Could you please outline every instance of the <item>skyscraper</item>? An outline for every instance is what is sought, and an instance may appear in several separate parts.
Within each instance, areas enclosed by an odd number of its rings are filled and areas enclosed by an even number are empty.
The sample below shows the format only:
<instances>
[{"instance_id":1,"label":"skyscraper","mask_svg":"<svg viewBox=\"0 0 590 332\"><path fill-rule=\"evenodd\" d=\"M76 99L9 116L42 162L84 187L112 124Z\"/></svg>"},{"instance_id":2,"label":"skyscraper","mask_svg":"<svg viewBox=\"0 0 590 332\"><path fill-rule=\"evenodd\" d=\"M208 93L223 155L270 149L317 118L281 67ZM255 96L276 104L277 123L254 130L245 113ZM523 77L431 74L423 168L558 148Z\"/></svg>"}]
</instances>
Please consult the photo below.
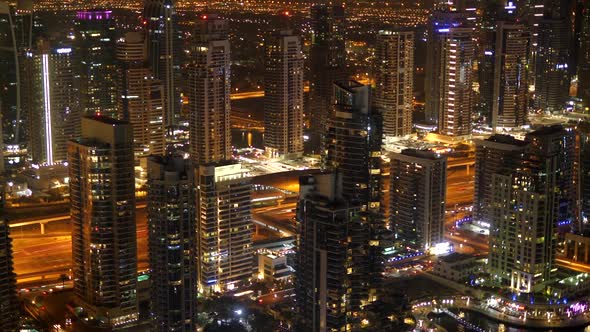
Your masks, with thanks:
<instances>
[{"instance_id":1,"label":"skyscraper","mask_svg":"<svg viewBox=\"0 0 590 332\"><path fill-rule=\"evenodd\" d=\"M165 132L164 123L165 111L163 86L159 80L154 78L150 70L146 65L146 58L144 50L144 40L142 34L137 32L130 32L117 44L117 59L121 80L119 106L120 117L130 122L133 128L134 148L136 157L145 157L151 155L160 155L165 153Z\"/></svg>"},{"instance_id":2,"label":"skyscraper","mask_svg":"<svg viewBox=\"0 0 590 332\"><path fill-rule=\"evenodd\" d=\"M529 83L528 76L529 72L527 68L529 63L530 45L530 34L523 24L512 24L504 22L498 22L496 30L495 50L494 51L494 70L492 108L492 129L509 127L510 128L521 126L525 124L527 120L528 108L528 89Z\"/></svg>"},{"instance_id":3,"label":"skyscraper","mask_svg":"<svg viewBox=\"0 0 590 332\"><path fill-rule=\"evenodd\" d=\"M17 41L15 33L15 27L14 16L8 2L2 2L0 5L0 31L2 38L0 38L0 100L2 100L2 107L4 132L9 138L11 142L20 142L21 113L20 84L19 59L18 54Z\"/></svg>"},{"instance_id":4,"label":"skyscraper","mask_svg":"<svg viewBox=\"0 0 590 332\"><path fill-rule=\"evenodd\" d=\"M362 251L363 243L359 241L358 232L363 230L358 215L362 207L343 196L341 173L325 173L320 175L300 177L300 190L297 214L299 225L298 249L296 259L296 281L295 286L299 321L296 325L300 331L309 331L313 332L350 330L360 324L361 301L366 294L360 292L358 280L363 278L364 270L358 267L360 261L366 260Z\"/></svg>"},{"instance_id":5,"label":"skyscraper","mask_svg":"<svg viewBox=\"0 0 590 332\"><path fill-rule=\"evenodd\" d=\"M571 54L570 53L570 27L568 21L564 18L545 18L539 21L536 50L535 65L535 106L546 112L561 112L565 107L565 103L569 95L570 80L569 67Z\"/></svg>"},{"instance_id":6,"label":"skyscraper","mask_svg":"<svg viewBox=\"0 0 590 332\"><path fill-rule=\"evenodd\" d=\"M143 16L146 29L146 39L148 62L155 78L161 80L164 86L164 96L166 115L164 123L166 127L172 126L176 122L175 118L180 106L180 96L176 94L175 81L175 72L174 35L174 4L172 0L144 0L144 9Z\"/></svg>"},{"instance_id":7,"label":"skyscraper","mask_svg":"<svg viewBox=\"0 0 590 332\"><path fill-rule=\"evenodd\" d=\"M516 291L528 293L542 289L546 282L550 281L555 270L555 256L557 249L557 226L563 216L572 205L568 197L571 192L567 185L573 186L572 169L568 163L572 163L572 133L560 126L552 126L542 128L526 135L526 140L529 144L520 162L513 165L513 169L507 169L487 174L491 179L491 219L488 268L494 279Z\"/></svg>"},{"instance_id":8,"label":"skyscraper","mask_svg":"<svg viewBox=\"0 0 590 332\"><path fill-rule=\"evenodd\" d=\"M373 66L373 75L375 80L374 99L374 105L382 114L384 123L383 128L384 136L404 136L410 134L412 130L413 92L414 48L414 33L410 31L391 31L383 30L378 33L375 51L375 58Z\"/></svg>"},{"instance_id":9,"label":"skyscraper","mask_svg":"<svg viewBox=\"0 0 590 332\"><path fill-rule=\"evenodd\" d=\"M29 146L33 162L41 164L52 164L67 161L67 141L79 137L80 131L81 111L79 101L79 79L76 73L76 56L70 46L51 47L47 41L41 40L37 43L36 50L29 50L22 60L23 66L23 108L29 116Z\"/></svg>"},{"instance_id":10,"label":"skyscraper","mask_svg":"<svg viewBox=\"0 0 590 332\"><path fill-rule=\"evenodd\" d=\"M471 134L472 122L472 113L474 106L474 98L472 88L472 83L475 78L473 68L475 56L474 28L468 24L465 14L461 13L435 12L429 23L427 50L426 81L426 118L432 122L438 121L438 132L443 135L458 136Z\"/></svg>"},{"instance_id":11,"label":"skyscraper","mask_svg":"<svg viewBox=\"0 0 590 332\"><path fill-rule=\"evenodd\" d=\"M252 275L252 239L251 200L250 193L251 185L248 171L239 164L230 162L218 162L213 164L200 165L196 172L198 177L197 184L197 207L198 211L197 226L198 241L197 245L198 261L197 273L199 290L206 293L213 291L222 292L238 287Z\"/></svg>"},{"instance_id":12,"label":"skyscraper","mask_svg":"<svg viewBox=\"0 0 590 332\"><path fill-rule=\"evenodd\" d=\"M303 152L303 54L301 50L301 42L299 37L289 30L275 31L267 35L265 49L265 91L264 106L265 132L264 141L266 154L272 157L285 157L300 156Z\"/></svg>"},{"instance_id":13,"label":"skyscraper","mask_svg":"<svg viewBox=\"0 0 590 332\"><path fill-rule=\"evenodd\" d=\"M7 221L0 217L0 330L10 332L17 331L18 326L19 304L16 289L16 276L13 271L13 266L12 243L9 234L9 226ZM0 189L0 215L3 215L4 201L4 194L3 189ZM1 172L0 174L0 180L3 180Z\"/></svg>"},{"instance_id":14,"label":"skyscraper","mask_svg":"<svg viewBox=\"0 0 590 332\"><path fill-rule=\"evenodd\" d=\"M449 28L447 29L439 29L437 32L443 34L440 45L441 48L440 67L439 71L441 75L435 84L439 84L440 98L438 113L438 132L444 135L457 136L470 135L472 127L472 112L474 104L472 85L474 79L473 66L473 62L475 59L475 43L473 39L473 29L469 28Z\"/></svg>"},{"instance_id":15,"label":"skyscraper","mask_svg":"<svg viewBox=\"0 0 590 332\"><path fill-rule=\"evenodd\" d=\"M508 135L500 135L496 134L484 140L475 140L476 149L475 168L475 183L473 213L474 220L479 223L488 226L492 220L492 200L494 195L492 178L490 174L510 172L518 167L522 160L528 143L517 139Z\"/></svg>"},{"instance_id":16,"label":"skyscraper","mask_svg":"<svg viewBox=\"0 0 590 332\"><path fill-rule=\"evenodd\" d=\"M467 15L463 12L434 11L429 19L427 31L427 52L425 72L426 77L425 82L425 115L428 122L435 124L439 121L439 115L443 106L444 101L443 87L444 83L443 78L446 76L447 66L445 53L447 53L447 40L450 35L451 30L461 29L455 32L463 32L465 28L471 27L467 20ZM455 59L455 65L457 64Z\"/></svg>"},{"instance_id":17,"label":"skyscraper","mask_svg":"<svg viewBox=\"0 0 590 332\"><path fill-rule=\"evenodd\" d=\"M357 244L363 248L364 257L354 261L354 268L358 273L351 280L351 287L355 301L352 305L368 303L377 299L377 293L381 286L383 250L390 241L387 236L386 223L380 204L384 178L381 174L383 160L381 156L382 128L382 118L379 112L371 108L370 88L355 81L341 81L334 84L334 102L332 111L326 127L324 168L329 171L341 173L342 183L342 197L361 207L359 214L360 228L351 233L356 237Z\"/></svg>"},{"instance_id":18,"label":"skyscraper","mask_svg":"<svg viewBox=\"0 0 590 332\"><path fill-rule=\"evenodd\" d=\"M323 143L326 122L332 109L333 93L333 82L349 79L346 64L345 39L346 26L345 10L343 5L316 4L311 7L311 20L312 38L310 50L310 73L309 77L310 85L308 118L309 124L310 147L312 152L318 153Z\"/></svg>"},{"instance_id":19,"label":"skyscraper","mask_svg":"<svg viewBox=\"0 0 590 332\"><path fill-rule=\"evenodd\" d=\"M221 160L231 160L230 100L230 48L227 36L228 31L227 22L212 14L204 14L198 20L198 32L192 52L192 58L189 68L189 88L190 120L189 124L190 136L190 153L195 166Z\"/></svg>"},{"instance_id":20,"label":"skyscraper","mask_svg":"<svg viewBox=\"0 0 590 332\"><path fill-rule=\"evenodd\" d=\"M446 158L431 151L423 151L411 149L406 149L399 153L390 154L391 172L391 221L395 234L395 239L417 250L428 250L432 247L444 241L444 230L446 191L446 171L447 163Z\"/></svg>"},{"instance_id":21,"label":"skyscraper","mask_svg":"<svg viewBox=\"0 0 590 332\"><path fill-rule=\"evenodd\" d=\"M137 260L133 147L132 129L128 122L95 116L82 119L82 138L69 142L68 151L72 229L72 242L74 293L80 304L90 316L111 327L118 327L138 319L137 284Z\"/></svg>"},{"instance_id":22,"label":"skyscraper","mask_svg":"<svg viewBox=\"0 0 590 332\"><path fill-rule=\"evenodd\" d=\"M577 65L578 85L578 97L582 98L585 109L590 111L590 4L586 1L580 1L579 8L579 34L577 42L578 44Z\"/></svg>"},{"instance_id":23,"label":"skyscraper","mask_svg":"<svg viewBox=\"0 0 590 332\"><path fill-rule=\"evenodd\" d=\"M101 114L113 117L117 117L117 84L115 58L116 47L114 19L111 10L88 10L76 12L74 50L78 55L79 66L81 81L81 103L85 115Z\"/></svg>"},{"instance_id":24,"label":"skyscraper","mask_svg":"<svg viewBox=\"0 0 590 332\"><path fill-rule=\"evenodd\" d=\"M148 161L148 223L149 235L148 240L150 267L152 304L151 311L155 331L176 331L191 332L196 330L196 230L194 210L194 196L192 178L192 172L188 161L179 157L171 157L151 156Z\"/></svg>"}]
</instances>

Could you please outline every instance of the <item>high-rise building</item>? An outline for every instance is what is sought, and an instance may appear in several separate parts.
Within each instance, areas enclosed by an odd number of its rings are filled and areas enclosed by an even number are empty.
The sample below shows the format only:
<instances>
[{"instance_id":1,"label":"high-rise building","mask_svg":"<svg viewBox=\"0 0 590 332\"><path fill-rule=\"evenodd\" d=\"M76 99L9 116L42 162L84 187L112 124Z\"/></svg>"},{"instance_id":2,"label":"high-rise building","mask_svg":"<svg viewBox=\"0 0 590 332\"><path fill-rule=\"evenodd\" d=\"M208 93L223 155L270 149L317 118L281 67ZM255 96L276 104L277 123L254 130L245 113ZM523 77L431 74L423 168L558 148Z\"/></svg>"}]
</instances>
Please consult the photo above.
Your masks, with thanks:
<instances>
[{"instance_id":1,"label":"high-rise building","mask_svg":"<svg viewBox=\"0 0 590 332\"><path fill-rule=\"evenodd\" d=\"M303 152L303 56L300 37L296 35L290 30L272 32L266 37L265 54L265 86L264 109L265 131L264 141L266 154L272 157L291 157L300 156Z\"/></svg>"},{"instance_id":2,"label":"high-rise building","mask_svg":"<svg viewBox=\"0 0 590 332\"><path fill-rule=\"evenodd\" d=\"M251 200L250 193L251 187L250 178L247 171L239 163L225 162L219 162L214 164L200 165L196 171L197 195L197 247L198 259L197 276L199 290L206 293L213 291L222 292L238 287L252 275L252 239Z\"/></svg>"},{"instance_id":3,"label":"high-rise building","mask_svg":"<svg viewBox=\"0 0 590 332\"><path fill-rule=\"evenodd\" d=\"M590 230L590 155L590 123L586 122L578 123L576 130L579 137L577 142L579 154L576 155L579 159L577 178L580 184L578 194L580 210L578 232L583 233L588 233Z\"/></svg>"},{"instance_id":4,"label":"high-rise building","mask_svg":"<svg viewBox=\"0 0 590 332\"><path fill-rule=\"evenodd\" d=\"M29 124L29 147L33 162L40 164L52 164L67 161L67 141L79 137L80 132L81 110L79 102L79 80L76 70L76 58L73 50L70 46L51 47L47 41L39 40L35 50L29 50L22 60L23 92L23 108L28 116Z\"/></svg>"},{"instance_id":5,"label":"high-rise building","mask_svg":"<svg viewBox=\"0 0 590 332\"><path fill-rule=\"evenodd\" d=\"M192 173L188 160L177 157L171 157L151 156L148 161L148 192L147 196L148 212L148 227L149 231L148 242L149 254L152 304L151 308L154 330L163 332L172 331L193 332L196 328L196 293L197 289L196 278L196 229L194 211L194 197L192 177Z\"/></svg>"},{"instance_id":6,"label":"high-rise building","mask_svg":"<svg viewBox=\"0 0 590 332\"><path fill-rule=\"evenodd\" d=\"M473 29L469 28L448 28L448 31L444 29L439 29L438 32L445 35L441 38L440 70L441 75L435 84L439 83L440 99L438 113L438 132L444 135L453 136L457 136L470 135L472 127L472 112L474 105L474 100L472 88L472 84L474 79L473 64L475 57L475 43L473 39Z\"/></svg>"},{"instance_id":7,"label":"high-rise building","mask_svg":"<svg viewBox=\"0 0 590 332\"><path fill-rule=\"evenodd\" d=\"M137 280L137 256L135 210L135 187L132 128L128 122L96 116L82 119L81 139L70 141L68 148L72 229L72 242L74 293L81 306L90 316L111 327L119 327L138 319Z\"/></svg>"},{"instance_id":8,"label":"high-rise building","mask_svg":"<svg viewBox=\"0 0 590 332\"><path fill-rule=\"evenodd\" d=\"M361 227L354 231L355 240L363 248L364 258L355 260L354 267L359 273L352 278L351 287L355 301L352 305L364 304L377 300L377 292L381 286L383 262L383 250L390 242L387 236L387 223L380 207L384 177L380 174L384 162L381 156L382 128L382 115L371 107L370 88L355 81L343 81L334 83L334 100L333 109L327 123L324 165L327 170L341 173L342 183L342 196L362 208L358 216Z\"/></svg>"},{"instance_id":9,"label":"high-rise building","mask_svg":"<svg viewBox=\"0 0 590 332\"><path fill-rule=\"evenodd\" d=\"M475 168L475 181L473 213L474 221L485 226L489 226L492 220L492 216L491 212L493 195L494 195L492 178L490 174L510 172L518 167L522 160L528 143L508 135L500 135L496 134L484 140L475 140L476 149Z\"/></svg>"},{"instance_id":10,"label":"high-rise building","mask_svg":"<svg viewBox=\"0 0 590 332\"><path fill-rule=\"evenodd\" d=\"M164 123L165 111L163 86L159 80L153 77L151 71L146 65L146 58L144 50L144 40L142 34L138 32L129 32L117 45L117 60L119 68L119 73L121 80L119 106L120 117L130 122L133 128L134 150L136 158L145 157L151 155L162 155L165 151L165 132Z\"/></svg>"},{"instance_id":11,"label":"high-rise building","mask_svg":"<svg viewBox=\"0 0 590 332\"><path fill-rule=\"evenodd\" d=\"M189 128L190 132L190 150L191 158L195 165L205 164L216 161L231 159L230 101L230 46L227 37L228 29L227 22L212 14L203 14L198 21L198 30L192 53L192 59L189 68L188 91L190 110Z\"/></svg>"},{"instance_id":12,"label":"high-rise building","mask_svg":"<svg viewBox=\"0 0 590 332\"><path fill-rule=\"evenodd\" d=\"M154 76L162 82L164 87L164 96L166 115L164 123L166 127L174 126L176 119L176 115L179 110L180 104L180 95L176 93L175 82L175 61L176 63L174 48L174 4L172 0L144 0L144 10L143 14L144 24L146 28L146 39L148 62Z\"/></svg>"},{"instance_id":13,"label":"high-rise building","mask_svg":"<svg viewBox=\"0 0 590 332\"><path fill-rule=\"evenodd\" d=\"M333 82L349 79L346 64L345 39L346 26L345 10L343 5L316 4L311 7L311 22L312 38L310 50L310 58L309 79L310 83L309 106L307 117L309 124L309 151L318 153L324 141L325 126L332 108L333 96Z\"/></svg>"},{"instance_id":14,"label":"high-rise building","mask_svg":"<svg viewBox=\"0 0 590 332\"><path fill-rule=\"evenodd\" d=\"M112 11L108 10L85 10L76 13L74 44L74 49L78 56L81 84L80 90L82 107L85 115L103 114L112 117L117 117L117 84L115 59L116 45L115 26Z\"/></svg>"},{"instance_id":15,"label":"high-rise building","mask_svg":"<svg viewBox=\"0 0 590 332\"><path fill-rule=\"evenodd\" d=\"M557 212L554 219L560 224L569 224L576 223L577 197L577 181L574 177L575 172L574 165L576 161L575 134L573 128L565 128L560 125L554 125L541 128L533 132L526 135L525 141L530 142L531 155L537 156L542 163L544 157L549 158L555 149L559 151L555 159L557 163L555 166L559 175L555 177L556 184L551 184L555 187L557 206Z\"/></svg>"},{"instance_id":16,"label":"high-rise building","mask_svg":"<svg viewBox=\"0 0 590 332\"><path fill-rule=\"evenodd\" d=\"M434 11L429 19L427 31L427 53L425 71L426 78L425 81L425 113L426 121L430 123L436 124L439 119L440 110L445 102L442 87L444 83L442 79L445 75L447 68L445 62L446 42L450 35L451 29L455 30L461 28L458 32L464 32L463 28L467 28L471 27L467 20L467 15L463 12Z\"/></svg>"},{"instance_id":17,"label":"high-rise building","mask_svg":"<svg viewBox=\"0 0 590 332\"><path fill-rule=\"evenodd\" d=\"M402 241L405 245L418 250L428 250L437 244L444 242L444 230L446 191L446 170L447 164L446 157L431 151L425 151L410 149L406 149L399 153L390 154L391 172L391 221L396 241Z\"/></svg>"},{"instance_id":18,"label":"high-rise building","mask_svg":"<svg viewBox=\"0 0 590 332\"><path fill-rule=\"evenodd\" d=\"M546 112L561 112L565 108L565 104L569 95L570 81L569 67L571 54L570 53L570 27L568 21L564 18L547 18L540 20L538 27L538 31L535 60L535 106Z\"/></svg>"},{"instance_id":19,"label":"high-rise building","mask_svg":"<svg viewBox=\"0 0 590 332\"><path fill-rule=\"evenodd\" d=\"M443 135L460 136L471 134L472 122L472 112L475 104L472 84L475 79L473 67L475 59L475 35L474 28L467 24L467 17L462 13L435 12L431 18L429 26L427 49L428 54L426 68L426 119L433 122L438 120L438 132Z\"/></svg>"},{"instance_id":20,"label":"high-rise building","mask_svg":"<svg viewBox=\"0 0 590 332\"><path fill-rule=\"evenodd\" d=\"M0 330L10 332L14 332L18 330L19 304L16 289L16 276L13 270L13 264L12 243L9 234L9 226L7 221L0 217ZM4 194L3 189L0 189L0 215L2 215L4 206ZM3 180L0 174L0 180Z\"/></svg>"},{"instance_id":21,"label":"high-rise building","mask_svg":"<svg viewBox=\"0 0 590 332\"><path fill-rule=\"evenodd\" d=\"M0 42L0 100L2 100L1 111L3 114L3 123L5 136L13 143L20 143L21 135L19 131L21 127L21 114L20 81L19 62L17 40L15 33L15 25L13 12L8 2L2 2L0 5L0 31L1 35Z\"/></svg>"},{"instance_id":22,"label":"high-rise building","mask_svg":"<svg viewBox=\"0 0 590 332\"><path fill-rule=\"evenodd\" d=\"M571 192L566 183L573 183L571 168L568 171L568 160L573 164L571 157L572 149L572 133L560 126L551 126L542 128L526 135L526 140L529 144L520 162L515 164L513 169L504 169L487 175L491 180L491 218L488 268L494 279L516 291L528 293L540 290L551 278L556 269L555 262L558 223L571 204L567 197Z\"/></svg>"},{"instance_id":23,"label":"high-rise building","mask_svg":"<svg viewBox=\"0 0 590 332\"><path fill-rule=\"evenodd\" d=\"M412 130L414 54L414 33L410 31L393 31L383 30L378 33L375 51L375 58L373 66L373 74L375 82L374 97L373 104L383 115L383 133L387 136L404 136L410 134Z\"/></svg>"},{"instance_id":24,"label":"high-rise building","mask_svg":"<svg viewBox=\"0 0 590 332\"><path fill-rule=\"evenodd\" d=\"M578 24L579 33L577 41L578 45L577 50L578 50L577 59L577 70L578 82L577 93L578 97L582 99L585 110L590 111L590 3L587 1L581 1L579 5L579 13L576 18L580 20Z\"/></svg>"},{"instance_id":25,"label":"high-rise building","mask_svg":"<svg viewBox=\"0 0 590 332\"><path fill-rule=\"evenodd\" d=\"M298 330L314 332L351 330L359 324L361 310L362 292L359 293L358 280L363 278L364 270L358 267L361 260L366 260L363 251L364 246L358 235L363 229L358 214L362 208L344 196L341 173L325 173L320 175L300 177L300 190L297 214L299 225L298 247L296 259L296 277L295 289L297 302Z\"/></svg>"},{"instance_id":26,"label":"high-rise building","mask_svg":"<svg viewBox=\"0 0 590 332\"><path fill-rule=\"evenodd\" d=\"M529 72L527 68L529 63L530 45L530 34L524 25L518 24L512 24L504 22L498 22L496 29L495 49L493 54L494 60L494 70L492 108L492 128L510 128L522 126L526 123L528 111L528 102L529 98L528 91L529 82L528 77Z\"/></svg>"}]
</instances>

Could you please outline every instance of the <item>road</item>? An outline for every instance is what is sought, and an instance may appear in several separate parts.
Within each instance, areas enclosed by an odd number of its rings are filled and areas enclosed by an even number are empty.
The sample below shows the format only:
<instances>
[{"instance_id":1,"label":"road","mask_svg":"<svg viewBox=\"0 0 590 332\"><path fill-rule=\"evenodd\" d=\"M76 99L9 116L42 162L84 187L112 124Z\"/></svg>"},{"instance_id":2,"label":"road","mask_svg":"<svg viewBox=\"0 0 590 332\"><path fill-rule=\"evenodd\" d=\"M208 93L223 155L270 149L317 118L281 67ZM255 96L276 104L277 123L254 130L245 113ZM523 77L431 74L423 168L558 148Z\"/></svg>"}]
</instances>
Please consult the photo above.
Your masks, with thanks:
<instances>
[{"instance_id":1,"label":"road","mask_svg":"<svg viewBox=\"0 0 590 332\"><path fill-rule=\"evenodd\" d=\"M64 273L68 274L71 267L71 226L68 218L48 224L45 235L40 235L36 225L28 226L24 229L12 228L14 265L18 283L34 283L43 280L54 280ZM136 210L138 263L138 269L143 270L148 267L147 236L147 211L144 205Z\"/></svg>"},{"instance_id":2,"label":"road","mask_svg":"<svg viewBox=\"0 0 590 332\"><path fill-rule=\"evenodd\" d=\"M296 225L293 219L295 215L294 209L296 208L296 203L286 203L279 206L266 207L252 210L252 218L257 221L267 224L267 225L280 231L279 236L296 236Z\"/></svg>"},{"instance_id":3,"label":"road","mask_svg":"<svg viewBox=\"0 0 590 332\"><path fill-rule=\"evenodd\" d=\"M472 204L474 197L474 175L473 170L468 174L465 169L457 169L448 171L447 180L447 199L446 204L449 209L457 205Z\"/></svg>"}]
</instances>

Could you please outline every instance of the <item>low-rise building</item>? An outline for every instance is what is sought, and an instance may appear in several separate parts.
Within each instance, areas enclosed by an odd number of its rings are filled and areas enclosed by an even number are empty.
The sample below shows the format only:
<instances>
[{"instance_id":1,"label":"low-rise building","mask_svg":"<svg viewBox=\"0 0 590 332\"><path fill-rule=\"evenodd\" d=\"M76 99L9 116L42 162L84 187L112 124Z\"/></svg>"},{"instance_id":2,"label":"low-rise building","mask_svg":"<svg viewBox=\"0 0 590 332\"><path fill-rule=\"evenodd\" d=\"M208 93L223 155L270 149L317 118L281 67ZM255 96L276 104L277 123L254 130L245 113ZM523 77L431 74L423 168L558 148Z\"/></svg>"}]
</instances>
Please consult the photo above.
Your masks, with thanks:
<instances>
[{"instance_id":1,"label":"low-rise building","mask_svg":"<svg viewBox=\"0 0 590 332\"><path fill-rule=\"evenodd\" d=\"M440 256L434 265L433 269L433 273L438 276L457 282L462 282L467 280L471 276L481 272L483 264L481 257L470 255L455 252L448 255Z\"/></svg>"}]
</instances>

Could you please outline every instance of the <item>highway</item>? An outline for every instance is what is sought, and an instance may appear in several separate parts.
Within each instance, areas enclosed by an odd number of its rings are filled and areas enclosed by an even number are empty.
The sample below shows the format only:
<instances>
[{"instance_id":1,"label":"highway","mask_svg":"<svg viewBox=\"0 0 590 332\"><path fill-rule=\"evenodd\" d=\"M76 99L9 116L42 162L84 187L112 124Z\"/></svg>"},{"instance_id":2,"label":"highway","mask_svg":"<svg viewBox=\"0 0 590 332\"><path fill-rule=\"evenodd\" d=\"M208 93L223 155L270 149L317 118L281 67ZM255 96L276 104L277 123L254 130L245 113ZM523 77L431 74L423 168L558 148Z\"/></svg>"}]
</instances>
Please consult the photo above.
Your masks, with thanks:
<instances>
[{"instance_id":1,"label":"highway","mask_svg":"<svg viewBox=\"0 0 590 332\"><path fill-rule=\"evenodd\" d=\"M69 274L71 266L71 227L68 216L61 216L59 221L54 221L46 227L46 235L39 235L38 226L31 224L22 228L11 228L13 243L14 269L17 276L17 283L37 283L43 279L54 281L63 273ZM139 206L136 211L137 231L138 269L142 270L148 268L147 235L147 211L144 204Z\"/></svg>"}]
</instances>

